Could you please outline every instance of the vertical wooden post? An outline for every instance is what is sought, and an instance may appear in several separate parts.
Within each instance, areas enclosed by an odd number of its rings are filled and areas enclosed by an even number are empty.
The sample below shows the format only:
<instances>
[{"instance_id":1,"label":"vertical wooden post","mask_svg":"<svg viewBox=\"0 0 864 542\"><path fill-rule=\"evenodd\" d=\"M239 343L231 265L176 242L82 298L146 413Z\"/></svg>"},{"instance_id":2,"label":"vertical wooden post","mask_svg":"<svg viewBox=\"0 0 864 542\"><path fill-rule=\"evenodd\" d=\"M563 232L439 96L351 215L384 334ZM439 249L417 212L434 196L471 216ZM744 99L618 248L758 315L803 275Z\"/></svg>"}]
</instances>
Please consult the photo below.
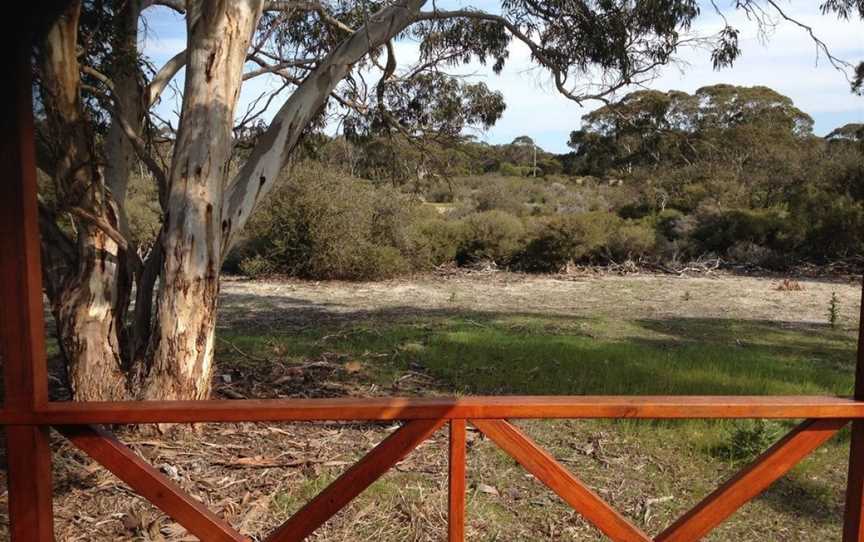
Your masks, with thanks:
<instances>
[{"instance_id":1,"label":"vertical wooden post","mask_svg":"<svg viewBox=\"0 0 864 542\"><path fill-rule=\"evenodd\" d=\"M448 511L448 542L463 542L465 534L465 504L466 482L466 419L452 419L450 423L449 456L449 488Z\"/></svg>"},{"instance_id":2,"label":"vertical wooden post","mask_svg":"<svg viewBox=\"0 0 864 542\"><path fill-rule=\"evenodd\" d=\"M843 542L864 542L864 420L857 419L852 422L850 452L843 534ZM854 396L857 401L864 401L864 290L862 290L862 303L859 330Z\"/></svg>"},{"instance_id":3,"label":"vertical wooden post","mask_svg":"<svg viewBox=\"0 0 864 542\"><path fill-rule=\"evenodd\" d=\"M13 66L8 99L0 101L0 245L0 351L4 366L4 408L16 412L31 412L47 403L48 397L45 350L37 202L33 112L31 90L31 53L30 40L20 40L9 52ZM10 528L12 542L53 542L53 529L51 463L48 428L35 426L7 426L6 431Z\"/></svg>"}]
</instances>

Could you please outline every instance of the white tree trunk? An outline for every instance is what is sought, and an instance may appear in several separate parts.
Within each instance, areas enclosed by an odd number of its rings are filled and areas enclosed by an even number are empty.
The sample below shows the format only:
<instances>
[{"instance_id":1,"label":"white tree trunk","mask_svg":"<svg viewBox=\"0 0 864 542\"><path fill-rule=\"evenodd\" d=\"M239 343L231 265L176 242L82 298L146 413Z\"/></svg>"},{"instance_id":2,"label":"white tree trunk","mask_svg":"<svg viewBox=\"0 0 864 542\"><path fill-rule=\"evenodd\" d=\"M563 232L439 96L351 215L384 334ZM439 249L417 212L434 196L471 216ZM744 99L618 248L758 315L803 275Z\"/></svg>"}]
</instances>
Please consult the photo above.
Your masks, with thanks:
<instances>
[{"instance_id":1,"label":"white tree trunk","mask_svg":"<svg viewBox=\"0 0 864 542\"><path fill-rule=\"evenodd\" d=\"M105 144L110 159L104 184L95 165L93 134L88 130L79 99L80 81L76 50L78 6L73 6L52 30L45 48L42 69L50 127L58 136L65 155L54 170L57 181L68 189L63 204L81 208L77 248L66 260L72 270L50 282L54 310L76 400L115 400L141 397L152 400L203 399L209 395L212 375L219 274L223 256L257 204L272 188L310 122L321 112L331 92L365 54L389 41L411 23L425 0L400 0L376 14L328 55L288 99L240 172L229 185L227 167L232 149L232 130L248 47L263 7L263 0L201 0L187 3L188 46L184 58L174 58L142 96L135 79L112 73L118 101L130 130L113 125ZM127 232L125 220L111 196L124 200L134 148L119 138L140 128L140 107L148 105L182 64L187 67L180 125L168 178L164 222L157 253L141 276L159 277L155 317L146 350L138 351L134 337L142 334L137 310L130 327L127 323L131 279L126 254L104 227L85 219L88 214L117 231ZM129 0L119 27L133 34L140 3ZM139 288L139 304L149 301L149 288ZM73 252L67 240L65 253Z\"/></svg>"},{"instance_id":2,"label":"white tree trunk","mask_svg":"<svg viewBox=\"0 0 864 542\"><path fill-rule=\"evenodd\" d=\"M137 53L138 23L140 15L140 0L123 0L112 45L115 68L110 75L113 82L113 96L131 129L140 134L143 117L142 89L138 79ZM136 159L135 151L119 122L113 121L109 127L104 144L106 158L104 170L105 184L110 190L118 208L120 231L126 236L129 232L128 221L125 211L125 203L129 181Z\"/></svg>"},{"instance_id":3,"label":"white tree trunk","mask_svg":"<svg viewBox=\"0 0 864 542\"><path fill-rule=\"evenodd\" d=\"M125 272L117 260L118 246L100 230L91 226L85 226L85 230L79 234L79 265L77 274L69 280L56 303L55 308L63 351L68 360L68 377L75 400L84 401L101 401L124 400L129 398L121 339L122 313L117 312L129 302L120 298L128 294L128 285L119 283Z\"/></svg>"},{"instance_id":4,"label":"white tree trunk","mask_svg":"<svg viewBox=\"0 0 864 542\"><path fill-rule=\"evenodd\" d=\"M188 41L183 110L169 178L169 193L165 232L161 240L164 256L157 300L157 312L151 347L152 355L150 371L145 386L145 399L207 399L211 384L219 274L222 258L222 202L232 144L234 111L242 82L242 72L250 40L262 10L262 0L200 2L187 6Z\"/></svg>"}]
</instances>

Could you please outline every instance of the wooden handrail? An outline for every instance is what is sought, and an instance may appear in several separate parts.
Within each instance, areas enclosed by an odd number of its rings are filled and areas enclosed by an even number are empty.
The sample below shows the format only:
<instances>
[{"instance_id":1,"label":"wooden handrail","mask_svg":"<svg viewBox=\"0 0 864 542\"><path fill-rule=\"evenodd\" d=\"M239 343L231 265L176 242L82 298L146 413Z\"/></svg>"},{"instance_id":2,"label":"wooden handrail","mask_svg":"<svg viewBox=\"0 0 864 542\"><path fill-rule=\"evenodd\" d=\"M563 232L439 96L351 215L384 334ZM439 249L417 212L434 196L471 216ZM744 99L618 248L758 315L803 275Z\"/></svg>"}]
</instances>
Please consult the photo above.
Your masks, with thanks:
<instances>
[{"instance_id":1,"label":"wooden handrail","mask_svg":"<svg viewBox=\"0 0 864 542\"><path fill-rule=\"evenodd\" d=\"M465 532L466 447L466 423L471 423L614 542L686 542L699 540L747 502L761 493L802 459L838 432L850 420L832 418L807 420L653 539L612 507L515 426L502 419L457 419L450 420L449 457L448 542L464 542ZM82 425L63 425L55 427L74 444L127 483L140 494L204 541L244 542L249 540L122 444L110 433L97 427ZM420 419L409 421L385 439L271 534L266 542L299 542L304 540L447 422L443 419ZM50 541L50 533L45 532L42 538Z\"/></svg>"},{"instance_id":2,"label":"wooden handrail","mask_svg":"<svg viewBox=\"0 0 864 542\"><path fill-rule=\"evenodd\" d=\"M829 418L864 419L864 403L848 398L819 396L485 396L468 397L416 398L363 398L126 402L53 402L31 412L0 410L0 425L58 425L227 422L352 421L384 421L426 419L569 419L590 418L689 419L820 419Z\"/></svg>"}]
</instances>

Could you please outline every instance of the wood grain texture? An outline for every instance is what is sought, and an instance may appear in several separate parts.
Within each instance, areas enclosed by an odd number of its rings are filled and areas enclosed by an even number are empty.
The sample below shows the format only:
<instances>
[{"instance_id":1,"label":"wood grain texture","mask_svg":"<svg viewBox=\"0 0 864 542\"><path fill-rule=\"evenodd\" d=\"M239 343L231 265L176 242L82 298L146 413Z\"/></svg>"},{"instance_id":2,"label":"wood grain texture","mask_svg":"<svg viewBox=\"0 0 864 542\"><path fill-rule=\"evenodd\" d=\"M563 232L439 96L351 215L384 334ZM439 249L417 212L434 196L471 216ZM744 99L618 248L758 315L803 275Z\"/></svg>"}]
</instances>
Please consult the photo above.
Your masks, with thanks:
<instances>
[{"instance_id":1,"label":"wood grain texture","mask_svg":"<svg viewBox=\"0 0 864 542\"><path fill-rule=\"evenodd\" d=\"M4 179L0 183L0 320L2 327L0 334L0 356L3 360L5 389L4 407L11 410L29 411L48 402L47 365L45 352L40 245L38 221L36 173L33 117L32 112L30 51L25 42L9 52L14 72L10 83L12 98L0 104L0 171Z\"/></svg>"},{"instance_id":2,"label":"wood grain texture","mask_svg":"<svg viewBox=\"0 0 864 542\"><path fill-rule=\"evenodd\" d=\"M471 423L515 459L541 482L551 489L586 519L615 542L647 542L651 540L649 536L616 511L554 459L550 454L538 446L514 426L503 420L477 420L471 419Z\"/></svg>"},{"instance_id":3,"label":"wood grain texture","mask_svg":"<svg viewBox=\"0 0 864 542\"><path fill-rule=\"evenodd\" d=\"M854 420L852 423L848 472L847 479L846 498L843 528L843 542L864 542L864 420Z\"/></svg>"},{"instance_id":4,"label":"wood grain texture","mask_svg":"<svg viewBox=\"0 0 864 542\"><path fill-rule=\"evenodd\" d=\"M819 396L490 396L451 398L365 398L117 402L50 403L33 414L0 410L0 424L47 425L225 422L256 421L372 421L469 418L474 419L516 419L520 418L547 419L611 418L686 419L772 418L777 419L864 418L864 403L848 398Z\"/></svg>"},{"instance_id":5,"label":"wood grain texture","mask_svg":"<svg viewBox=\"0 0 864 542\"><path fill-rule=\"evenodd\" d=\"M332 483L275 531L265 540L269 542L298 542L304 539L337 513L397 463L446 423L442 420L415 420L407 423L385 439Z\"/></svg>"},{"instance_id":6,"label":"wood grain texture","mask_svg":"<svg viewBox=\"0 0 864 542\"><path fill-rule=\"evenodd\" d=\"M449 458L448 526L448 542L463 542L465 538L466 457L466 419L455 419L450 421Z\"/></svg>"},{"instance_id":7,"label":"wood grain texture","mask_svg":"<svg viewBox=\"0 0 864 542\"><path fill-rule=\"evenodd\" d=\"M0 323L0 359L3 363L4 409L27 415L48 401L42 296L42 287L36 192L36 173L31 91L31 72L29 39L6 48L12 75L0 104L0 169L3 177L0 187ZM5 428L8 475L10 538L11 542L53 542L53 523L51 453L48 427L19 426ZM35 21L25 16L18 24ZM26 24L21 29L26 36Z\"/></svg>"},{"instance_id":8,"label":"wood grain texture","mask_svg":"<svg viewBox=\"0 0 864 542\"><path fill-rule=\"evenodd\" d=\"M807 420L797 427L748 466L713 492L680 518L656 538L656 542L691 542L702 538L718 525L727 519L742 506L760 494L810 453L834 435L846 424L848 420Z\"/></svg>"},{"instance_id":9,"label":"wood grain texture","mask_svg":"<svg viewBox=\"0 0 864 542\"><path fill-rule=\"evenodd\" d=\"M850 444L849 461L843 529L843 542L864 542L864 420L854 420L852 426ZM861 312L859 322L859 329L854 398L860 401L864 401L864 294L862 294Z\"/></svg>"},{"instance_id":10,"label":"wood grain texture","mask_svg":"<svg viewBox=\"0 0 864 542\"><path fill-rule=\"evenodd\" d=\"M10 536L11 542L54 542L53 527L51 454L49 443L49 427L10 426L5 428L7 452Z\"/></svg>"},{"instance_id":11,"label":"wood grain texture","mask_svg":"<svg viewBox=\"0 0 864 542\"><path fill-rule=\"evenodd\" d=\"M90 426L64 426L57 429L78 448L94 459L154 505L194 535L207 542L245 542L251 540L241 535L226 522L204 506L201 502L187 494L181 488L120 442L110 433L99 428Z\"/></svg>"}]
</instances>

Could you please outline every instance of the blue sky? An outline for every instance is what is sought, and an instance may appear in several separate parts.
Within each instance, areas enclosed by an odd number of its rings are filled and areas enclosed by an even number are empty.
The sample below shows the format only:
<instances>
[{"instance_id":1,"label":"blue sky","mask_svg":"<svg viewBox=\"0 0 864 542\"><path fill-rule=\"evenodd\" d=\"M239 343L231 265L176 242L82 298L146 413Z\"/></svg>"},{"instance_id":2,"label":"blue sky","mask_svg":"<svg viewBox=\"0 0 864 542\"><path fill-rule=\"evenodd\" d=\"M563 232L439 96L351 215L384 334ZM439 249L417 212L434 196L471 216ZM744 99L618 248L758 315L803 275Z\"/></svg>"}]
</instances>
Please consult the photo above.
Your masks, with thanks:
<instances>
[{"instance_id":1,"label":"blue sky","mask_svg":"<svg viewBox=\"0 0 864 542\"><path fill-rule=\"evenodd\" d=\"M712 70L709 51L692 49L681 50L682 64L665 68L648 87L660 90L676 89L691 92L702 86L718 83L769 86L792 98L797 106L814 117L816 134L823 135L838 126L850 122L864 122L864 98L851 95L847 79L827 62L804 31L788 23L779 24L766 39L759 35L755 26L743 14L729 10L729 21L741 30L740 41L743 52L734 67L718 71ZM542 147L553 152L567 152L566 142L571 131L579 127L582 116L600 104L587 104L583 109L557 93L544 73L531 65L527 49L515 43L503 74L497 76L487 67L471 64L451 72L469 76L504 94L507 105L505 114L493 128L477 135L479 139L492 143L506 143L521 135L529 135ZM787 13L811 26L836 56L856 63L864 58L864 25L861 21L845 22L821 15L815 0L780 0ZM185 25L182 17L164 8L151 8L145 15L146 34L142 44L144 52L159 66L185 47ZM242 113L249 102L263 90L278 84L275 78L256 78L245 85L237 111ZM721 27L721 20L707 7L693 30L700 35L710 35ZM436 3L441 8L470 6L493 11L499 2L483 0L473 2L450 0ZM168 90L158 108L160 115L171 118L178 107L180 97ZM399 43L396 58L411 60L417 47L411 43ZM182 89L182 72L175 82ZM732 2L720 0L720 6Z\"/></svg>"}]
</instances>

